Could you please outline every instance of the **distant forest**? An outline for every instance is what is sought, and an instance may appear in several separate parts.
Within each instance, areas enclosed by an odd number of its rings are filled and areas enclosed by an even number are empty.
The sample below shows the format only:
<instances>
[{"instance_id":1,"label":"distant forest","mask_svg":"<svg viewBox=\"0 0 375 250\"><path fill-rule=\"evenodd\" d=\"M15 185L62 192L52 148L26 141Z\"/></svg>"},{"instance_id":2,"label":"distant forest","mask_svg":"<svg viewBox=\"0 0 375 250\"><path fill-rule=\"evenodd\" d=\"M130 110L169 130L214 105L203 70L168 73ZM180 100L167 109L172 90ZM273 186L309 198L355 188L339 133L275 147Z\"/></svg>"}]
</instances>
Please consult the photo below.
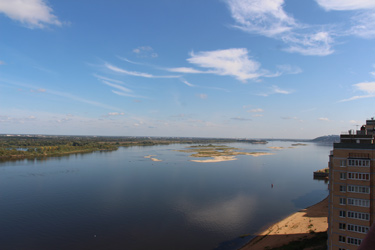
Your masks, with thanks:
<instances>
[{"instance_id":1,"label":"distant forest","mask_svg":"<svg viewBox=\"0 0 375 250\"><path fill-rule=\"evenodd\" d=\"M198 143L204 144L209 143L223 143L236 142L259 143L263 144L268 142L261 140L250 140L201 138L178 138L172 137L168 138L158 137L122 137L88 136L65 136L21 135L0 135L0 159L6 160L11 159L29 158L55 156L77 153L85 153L97 151L109 151L116 150L121 146L141 146L164 145L180 143L185 143L189 144Z\"/></svg>"}]
</instances>

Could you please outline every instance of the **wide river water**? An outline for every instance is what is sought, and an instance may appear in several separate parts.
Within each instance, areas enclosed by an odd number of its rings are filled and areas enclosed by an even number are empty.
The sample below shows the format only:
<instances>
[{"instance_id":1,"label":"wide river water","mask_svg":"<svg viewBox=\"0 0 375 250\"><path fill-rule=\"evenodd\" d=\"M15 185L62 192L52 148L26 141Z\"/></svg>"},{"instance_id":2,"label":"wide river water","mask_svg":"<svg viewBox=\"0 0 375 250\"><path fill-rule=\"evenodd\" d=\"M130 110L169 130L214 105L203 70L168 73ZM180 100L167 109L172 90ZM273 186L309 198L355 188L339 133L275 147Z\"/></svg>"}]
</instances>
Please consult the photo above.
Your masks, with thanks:
<instances>
[{"instance_id":1,"label":"wide river water","mask_svg":"<svg viewBox=\"0 0 375 250\"><path fill-rule=\"evenodd\" d=\"M226 145L239 148L245 152L269 152L275 154L255 157L246 155L238 156L236 161L209 163L191 162L190 153L174 151L191 146L182 144L155 146L122 148L112 152L98 152L42 159L13 161L0 163L0 249L129 249L186 249L190 250L209 249L234 249L244 242L232 241L244 234L252 234L290 214L324 199L328 195L327 185L322 181L313 180L313 171L326 167L328 163L328 155L333 146L325 146L309 143L305 146L291 147L292 142L272 141L265 145L258 145L243 143L231 143ZM160 162L151 161L146 155L154 155ZM268 147L285 147L278 150Z\"/></svg>"}]
</instances>

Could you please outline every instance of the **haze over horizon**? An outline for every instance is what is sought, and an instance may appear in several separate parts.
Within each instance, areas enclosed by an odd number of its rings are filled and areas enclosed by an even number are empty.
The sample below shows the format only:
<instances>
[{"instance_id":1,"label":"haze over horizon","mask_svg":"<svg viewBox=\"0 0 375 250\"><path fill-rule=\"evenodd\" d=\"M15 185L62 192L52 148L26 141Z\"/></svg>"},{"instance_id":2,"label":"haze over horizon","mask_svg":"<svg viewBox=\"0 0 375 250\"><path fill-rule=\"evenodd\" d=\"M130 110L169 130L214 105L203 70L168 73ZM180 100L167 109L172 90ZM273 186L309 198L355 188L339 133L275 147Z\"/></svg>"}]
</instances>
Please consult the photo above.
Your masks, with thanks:
<instances>
[{"instance_id":1,"label":"haze over horizon","mask_svg":"<svg viewBox=\"0 0 375 250\"><path fill-rule=\"evenodd\" d=\"M375 42L375 2L371 0L261 0L149 1L87 1L26 0L14 1L0 0L0 134L38 134L83 135L261 138L296 138L305 139L334 134L356 128L375 115Z\"/></svg>"}]
</instances>

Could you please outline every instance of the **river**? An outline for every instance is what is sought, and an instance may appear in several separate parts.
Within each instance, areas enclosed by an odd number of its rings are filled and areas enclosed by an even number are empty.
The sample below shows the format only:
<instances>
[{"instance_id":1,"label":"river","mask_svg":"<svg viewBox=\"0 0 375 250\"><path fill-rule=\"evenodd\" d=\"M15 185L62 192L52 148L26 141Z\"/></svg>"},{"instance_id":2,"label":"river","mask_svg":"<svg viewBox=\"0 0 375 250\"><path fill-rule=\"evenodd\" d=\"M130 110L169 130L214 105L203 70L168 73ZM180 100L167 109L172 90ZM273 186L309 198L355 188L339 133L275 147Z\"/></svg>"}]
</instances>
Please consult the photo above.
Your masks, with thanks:
<instances>
[{"instance_id":1,"label":"river","mask_svg":"<svg viewBox=\"0 0 375 250\"><path fill-rule=\"evenodd\" d=\"M257 156L241 155L234 161L211 163L190 162L189 153L175 151L190 146L179 144L157 146L121 148L112 152L98 152L40 159L0 162L0 249L161 249L165 250L174 249L235 249L237 245L245 242L231 241L244 234L253 234L268 225L294 212L318 202L328 195L327 185L322 181L313 180L313 171L326 167L328 163L328 155L333 146L323 146L311 143L293 147L291 142L272 141L264 145L241 143L231 143L226 145L239 148L246 152L270 152L274 155ZM156 162L144 156L153 155L162 161ZM268 147L284 147L278 149Z\"/></svg>"}]
</instances>

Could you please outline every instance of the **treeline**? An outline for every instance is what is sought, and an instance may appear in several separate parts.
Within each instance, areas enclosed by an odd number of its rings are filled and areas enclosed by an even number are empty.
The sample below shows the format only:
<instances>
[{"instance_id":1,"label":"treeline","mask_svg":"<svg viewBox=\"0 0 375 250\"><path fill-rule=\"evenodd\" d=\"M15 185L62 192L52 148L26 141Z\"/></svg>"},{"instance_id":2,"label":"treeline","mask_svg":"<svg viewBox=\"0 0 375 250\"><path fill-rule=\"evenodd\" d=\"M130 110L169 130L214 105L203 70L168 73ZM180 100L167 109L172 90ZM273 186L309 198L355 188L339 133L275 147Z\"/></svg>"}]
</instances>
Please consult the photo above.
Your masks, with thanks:
<instances>
[{"instance_id":1,"label":"treeline","mask_svg":"<svg viewBox=\"0 0 375 250\"><path fill-rule=\"evenodd\" d=\"M104 142L87 138L73 137L24 137L20 136L18 137L0 137L0 158L28 158L50 156L55 156L74 153L81 153L108 150L118 150L118 145L108 142Z\"/></svg>"},{"instance_id":2,"label":"treeline","mask_svg":"<svg viewBox=\"0 0 375 250\"><path fill-rule=\"evenodd\" d=\"M99 136L54 136L32 135L14 135L10 136L4 135L0 135L0 159L17 158L27 158L51 156L55 156L76 153L82 153L98 151L103 151L116 150L121 146L143 146L164 145L180 143L191 144L228 143L233 142L244 142L244 140L221 138L189 138L167 137L121 137ZM258 143L264 141L248 140L249 143Z\"/></svg>"}]
</instances>

